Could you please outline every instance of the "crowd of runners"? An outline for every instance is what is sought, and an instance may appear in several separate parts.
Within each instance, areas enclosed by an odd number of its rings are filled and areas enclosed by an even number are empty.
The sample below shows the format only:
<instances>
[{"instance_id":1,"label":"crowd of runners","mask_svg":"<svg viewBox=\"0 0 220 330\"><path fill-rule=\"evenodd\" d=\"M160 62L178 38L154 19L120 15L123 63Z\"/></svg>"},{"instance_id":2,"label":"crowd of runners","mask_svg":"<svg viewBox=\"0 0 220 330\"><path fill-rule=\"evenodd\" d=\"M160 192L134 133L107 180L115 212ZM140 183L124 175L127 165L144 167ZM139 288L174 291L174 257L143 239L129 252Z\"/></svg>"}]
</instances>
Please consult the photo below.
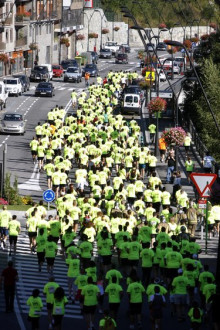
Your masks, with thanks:
<instances>
[{"instance_id":1,"label":"crowd of runners","mask_svg":"<svg viewBox=\"0 0 220 330\"><path fill-rule=\"evenodd\" d=\"M153 329L160 329L163 316L163 307L169 306L170 316L183 323L190 319L192 329L200 329L203 321L216 323L212 306L216 291L215 278L207 265L203 265L200 260L201 247L196 241L195 232L198 221L199 212L196 202L189 198L177 180L172 195L166 189L158 176L157 167L158 160L148 146L143 144L140 127L135 119L127 120L120 114L115 114L114 110L118 103L117 96L125 82L136 78L136 73L114 72L110 71L104 84L101 78L78 96L74 90L71 96L74 110L73 114L66 114L63 107L57 106L49 112L47 122L38 124L35 129L36 135L30 143L33 161L38 164L39 172L46 173L48 188L55 191L57 216L49 215L42 202L34 204L27 212L26 226L30 242L30 252L37 255L39 273L46 266L49 278L42 290L46 297L49 328L61 329L62 319L65 314L65 305L79 303L88 329L94 329L94 319L96 312L100 313L99 329L116 329L120 306L128 299L129 303L130 328L146 328L141 319L144 295L147 295L151 323ZM1 235L1 243L4 250L9 229L10 254L16 253L16 243L20 230L20 222L5 209L0 213ZM40 314L43 307L40 290L34 289L27 302L32 329L39 329ZM64 292L54 276L57 256L60 252L68 267L67 274L68 292ZM220 206L210 206L209 215L209 225L218 225ZM162 151L160 161L172 161L174 151L168 148L166 158ZM170 182L173 171L170 171L166 181ZM174 178L178 180L178 172Z\"/></svg>"}]
</instances>

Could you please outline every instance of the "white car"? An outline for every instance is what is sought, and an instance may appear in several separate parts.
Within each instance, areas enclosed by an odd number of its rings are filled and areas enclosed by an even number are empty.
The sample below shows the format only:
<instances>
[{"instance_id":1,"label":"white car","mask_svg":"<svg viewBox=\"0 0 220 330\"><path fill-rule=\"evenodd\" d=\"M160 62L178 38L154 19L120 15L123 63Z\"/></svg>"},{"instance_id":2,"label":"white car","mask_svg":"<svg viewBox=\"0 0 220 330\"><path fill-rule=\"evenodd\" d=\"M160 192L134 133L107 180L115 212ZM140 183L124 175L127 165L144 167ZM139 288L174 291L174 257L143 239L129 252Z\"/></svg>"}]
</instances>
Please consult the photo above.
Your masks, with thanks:
<instances>
[{"instance_id":1,"label":"white car","mask_svg":"<svg viewBox=\"0 0 220 330\"><path fill-rule=\"evenodd\" d=\"M113 55L119 50L119 44L118 46L117 42L111 41L109 41L105 43L104 48L105 49L111 50Z\"/></svg>"},{"instance_id":2,"label":"white car","mask_svg":"<svg viewBox=\"0 0 220 330\"><path fill-rule=\"evenodd\" d=\"M3 81L5 85L5 89L9 94L10 95L16 95L17 97L22 94L23 90L23 86L19 78L5 78Z\"/></svg>"}]
</instances>

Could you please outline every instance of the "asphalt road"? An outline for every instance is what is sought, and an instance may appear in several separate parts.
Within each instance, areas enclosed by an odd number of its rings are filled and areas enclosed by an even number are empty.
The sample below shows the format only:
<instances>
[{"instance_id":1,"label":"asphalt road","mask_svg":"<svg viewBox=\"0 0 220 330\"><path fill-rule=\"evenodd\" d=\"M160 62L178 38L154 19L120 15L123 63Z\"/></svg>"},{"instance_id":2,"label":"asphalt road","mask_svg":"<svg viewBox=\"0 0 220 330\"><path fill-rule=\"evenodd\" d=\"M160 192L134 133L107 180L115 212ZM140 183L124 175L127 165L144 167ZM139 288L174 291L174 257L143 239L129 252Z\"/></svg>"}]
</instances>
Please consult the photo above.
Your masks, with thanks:
<instances>
[{"instance_id":1,"label":"asphalt road","mask_svg":"<svg viewBox=\"0 0 220 330\"><path fill-rule=\"evenodd\" d=\"M34 97L34 90L37 83L31 83L30 91L19 97L10 97L8 101L6 110L1 113L15 111L24 115L27 122L26 134L24 136L0 135L0 161L2 161L2 153L5 142L7 145L7 172L10 172L12 176L12 182L17 176L19 187L19 192L23 195L31 195L35 200L39 200L42 196L43 191L47 189L45 173L39 174L36 167L32 162L29 144L34 135L34 129L38 122L43 122L47 117L47 112L57 104L65 107L67 111L71 110L70 102L70 94L73 87L80 92L85 88L84 80L81 84L65 83L60 79L54 79L53 82L55 89L55 97L51 98L39 97ZM36 285L43 285L47 280L47 276L46 272L38 273L36 257L27 255L28 240L24 231L21 236L21 240L19 244L19 256L16 260L16 266L19 270L21 281L18 288L16 308L19 324L14 316L10 319L10 327L14 330L20 329L24 330L30 328L30 324L27 321L27 316L25 306L27 294L31 294L31 289ZM114 63L114 59L110 60L99 60L98 66L100 74L103 78L110 70L141 70L137 67L139 62L136 56L136 52L132 52L129 56L129 63L126 65L119 65ZM74 328L83 330L86 329L85 322L77 311L77 306L70 306L68 309L68 317L64 317L63 328L68 329ZM128 301L125 294L119 314L118 328L122 330L129 330L128 305ZM59 265L57 275L58 283L66 280L66 270L60 256L58 260ZM150 329L149 313L145 297L143 312L143 329ZM171 320L169 314L165 312L165 323L172 325L169 329L176 329L177 325L176 322ZM46 314L41 316L41 324L40 329L47 329L48 324ZM1 330L9 329L7 323L1 323ZM159 84L161 91L167 87L167 82ZM178 326L180 330L186 329L187 324ZM136 117L142 126L143 123L137 115ZM96 326L100 316L98 314L96 320ZM8 319L6 314L4 320ZM92 77L91 82L95 81Z\"/></svg>"}]
</instances>

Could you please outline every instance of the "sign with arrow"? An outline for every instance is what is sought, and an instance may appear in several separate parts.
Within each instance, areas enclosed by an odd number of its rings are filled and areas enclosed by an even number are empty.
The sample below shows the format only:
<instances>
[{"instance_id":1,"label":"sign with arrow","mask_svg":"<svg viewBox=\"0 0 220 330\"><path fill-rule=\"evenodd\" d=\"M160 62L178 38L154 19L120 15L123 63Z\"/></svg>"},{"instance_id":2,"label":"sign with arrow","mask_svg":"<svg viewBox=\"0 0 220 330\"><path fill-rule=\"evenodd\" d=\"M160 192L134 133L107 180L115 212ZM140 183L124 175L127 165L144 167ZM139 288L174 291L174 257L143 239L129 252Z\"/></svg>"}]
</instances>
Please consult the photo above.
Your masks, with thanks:
<instances>
[{"instance_id":1,"label":"sign with arrow","mask_svg":"<svg viewBox=\"0 0 220 330\"><path fill-rule=\"evenodd\" d=\"M206 198L210 197L211 193L211 187L216 179L217 177L217 175L216 174L208 173L191 173L190 177L196 188L200 196L201 197Z\"/></svg>"}]
</instances>

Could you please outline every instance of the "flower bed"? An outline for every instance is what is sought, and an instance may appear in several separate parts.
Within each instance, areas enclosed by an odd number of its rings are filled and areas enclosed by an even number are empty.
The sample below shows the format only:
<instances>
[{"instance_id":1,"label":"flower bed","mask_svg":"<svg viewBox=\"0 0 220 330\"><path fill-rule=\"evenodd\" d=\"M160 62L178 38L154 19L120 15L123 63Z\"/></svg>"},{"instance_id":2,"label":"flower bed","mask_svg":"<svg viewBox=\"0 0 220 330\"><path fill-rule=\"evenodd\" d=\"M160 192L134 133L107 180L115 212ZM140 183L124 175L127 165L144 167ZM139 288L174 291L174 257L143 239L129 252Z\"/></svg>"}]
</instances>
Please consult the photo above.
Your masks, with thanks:
<instances>
[{"instance_id":1,"label":"flower bed","mask_svg":"<svg viewBox=\"0 0 220 330\"><path fill-rule=\"evenodd\" d=\"M98 38L98 34L93 32L91 33L89 33L88 37L89 39Z\"/></svg>"},{"instance_id":2,"label":"flower bed","mask_svg":"<svg viewBox=\"0 0 220 330\"><path fill-rule=\"evenodd\" d=\"M148 103L147 107L149 112L150 113L152 114L157 113L162 113L160 112L165 111L167 103L166 100L163 99L159 97L157 97L153 99Z\"/></svg>"}]
</instances>

